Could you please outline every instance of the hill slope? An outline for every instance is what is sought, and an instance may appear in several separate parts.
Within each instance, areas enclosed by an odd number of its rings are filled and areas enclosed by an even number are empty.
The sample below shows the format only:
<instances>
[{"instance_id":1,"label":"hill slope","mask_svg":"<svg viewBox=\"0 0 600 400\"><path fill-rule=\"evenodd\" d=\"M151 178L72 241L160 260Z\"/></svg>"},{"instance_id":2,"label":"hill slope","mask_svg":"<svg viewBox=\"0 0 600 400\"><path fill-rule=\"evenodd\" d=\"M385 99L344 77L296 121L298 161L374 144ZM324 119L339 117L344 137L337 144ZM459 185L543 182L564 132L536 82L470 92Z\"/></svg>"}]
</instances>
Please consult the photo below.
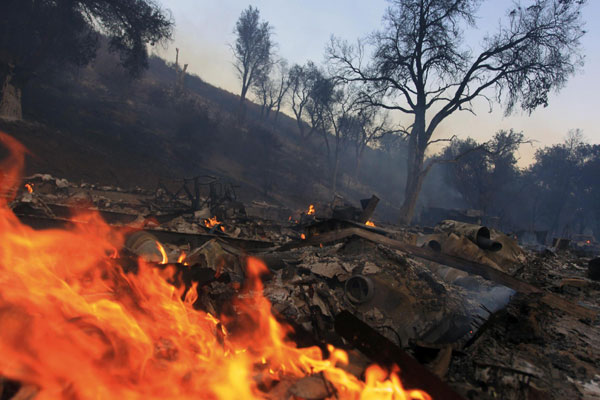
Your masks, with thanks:
<instances>
[{"instance_id":1,"label":"hill slope","mask_svg":"<svg viewBox=\"0 0 600 400\"><path fill-rule=\"evenodd\" d=\"M0 122L0 128L21 140L32 153L28 165L28 173L45 172L76 181L154 188L158 182L169 183L185 177L211 175L227 179L239 186L238 191L243 200L266 200L294 208L303 208L309 203L330 201L334 194L329 190L330 173L322 136L300 141L295 120L282 113L277 120L261 121L258 105L249 102L245 120L240 124L236 112L239 106L239 97L209 84L194 76L187 76L185 95L174 96L175 69L163 60L152 57L149 70L140 79L132 80L118 65L118 60L104 51L100 51L94 63L83 70L67 70L44 74L30 82L23 92L23 105L26 122L16 123ZM390 151L368 149L362 161L358 176L354 177L354 161L349 150L342 156L342 172L338 193L354 203L375 193L383 200L378 210L379 218L395 219L403 185L403 148L401 144Z\"/></svg>"}]
</instances>

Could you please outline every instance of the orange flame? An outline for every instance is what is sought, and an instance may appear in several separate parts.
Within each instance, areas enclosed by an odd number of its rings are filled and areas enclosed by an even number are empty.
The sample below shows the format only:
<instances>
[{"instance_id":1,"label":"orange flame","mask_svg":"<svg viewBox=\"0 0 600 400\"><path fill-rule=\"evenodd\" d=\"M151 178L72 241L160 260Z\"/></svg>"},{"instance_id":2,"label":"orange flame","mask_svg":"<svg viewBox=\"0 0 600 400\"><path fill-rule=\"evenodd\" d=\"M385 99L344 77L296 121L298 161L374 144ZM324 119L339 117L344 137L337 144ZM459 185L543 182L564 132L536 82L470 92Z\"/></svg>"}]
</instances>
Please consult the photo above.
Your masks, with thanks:
<instances>
[{"instance_id":1,"label":"orange flame","mask_svg":"<svg viewBox=\"0 0 600 400\"><path fill-rule=\"evenodd\" d=\"M306 236L303 232L300 236L302 240L305 240L306 238Z\"/></svg>"},{"instance_id":2,"label":"orange flame","mask_svg":"<svg viewBox=\"0 0 600 400\"><path fill-rule=\"evenodd\" d=\"M183 263L187 256L185 252L182 251L178 258L177 263Z\"/></svg>"},{"instance_id":3,"label":"orange flame","mask_svg":"<svg viewBox=\"0 0 600 400\"><path fill-rule=\"evenodd\" d=\"M25 187L30 194L33 193L33 184L29 183L28 183L24 185L26 186Z\"/></svg>"},{"instance_id":4,"label":"orange flame","mask_svg":"<svg viewBox=\"0 0 600 400\"><path fill-rule=\"evenodd\" d=\"M307 212L307 215L314 215L315 213L315 209L313 204L311 204L310 206L309 204L309 208Z\"/></svg>"},{"instance_id":5,"label":"orange flame","mask_svg":"<svg viewBox=\"0 0 600 400\"><path fill-rule=\"evenodd\" d=\"M161 253L162 259L159 263L160 264L166 264L168 261L168 257L164 248L160 242L156 241L155 243L160 253Z\"/></svg>"},{"instance_id":6,"label":"orange flame","mask_svg":"<svg viewBox=\"0 0 600 400\"><path fill-rule=\"evenodd\" d=\"M260 399L268 396L263 390L265 380L281 377L298 377L321 372L341 399L432 399L425 392L404 390L396 372L387 373L378 367L367 368L364 382L338 367L349 362L345 351L328 346L330 357L324 359L318 347L300 349L287 338L292 328L278 322L271 312L271 304L263 295L261 276L268 272L263 262L252 258L247 260L246 279L239 295L234 299L231 314L216 317L192 307L198 298L196 284L184 295L185 288L171 286L164 275L175 274L175 268L156 269L140 258L137 273L125 273L117 261L106 256L124 244L123 232L110 227L95 213L76 216L80 223L69 228L37 231L21 223L0 196L0 355L0 376L27 383L40 389L36 400L63 399ZM167 252L157 243L165 263ZM10 189L2 185L11 181L1 180L0 191Z\"/></svg>"},{"instance_id":7,"label":"orange flame","mask_svg":"<svg viewBox=\"0 0 600 400\"><path fill-rule=\"evenodd\" d=\"M211 228L217 225L221 225L220 228L222 232L225 232L225 228L220 221L219 222L216 216L213 217L208 219L204 219L204 223L207 228Z\"/></svg>"},{"instance_id":8,"label":"orange flame","mask_svg":"<svg viewBox=\"0 0 600 400\"><path fill-rule=\"evenodd\" d=\"M373 227L377 227L376 226L373 222L369 220L369 221L366 222L365 225Z\"/></svg>"},{"instance_id":9,"label":"orange flame","mask_svg":"<svg viewBox=\"0 0 600 400\"><path fill-rule=\"evenodd\" d=\"M120 256L119 255L118 251L114 246L113 248L108 251L110 251L109 258L116 259Z\"/></svg>"},{"instance_id":10,"label":"orange flame","mask_svg":"<svg viewBox=\"0 0 600 400\"><path fill-rule=\"evenodd\" d=\"M18 186L23 169L26 151L25 147L15 139L8 135L0 131L0 143L10 151L9 156L0 163L0 206L3 206L7 202L14 200L15 191L11 194L11 189Z\"/></svg>"}]
</instances>

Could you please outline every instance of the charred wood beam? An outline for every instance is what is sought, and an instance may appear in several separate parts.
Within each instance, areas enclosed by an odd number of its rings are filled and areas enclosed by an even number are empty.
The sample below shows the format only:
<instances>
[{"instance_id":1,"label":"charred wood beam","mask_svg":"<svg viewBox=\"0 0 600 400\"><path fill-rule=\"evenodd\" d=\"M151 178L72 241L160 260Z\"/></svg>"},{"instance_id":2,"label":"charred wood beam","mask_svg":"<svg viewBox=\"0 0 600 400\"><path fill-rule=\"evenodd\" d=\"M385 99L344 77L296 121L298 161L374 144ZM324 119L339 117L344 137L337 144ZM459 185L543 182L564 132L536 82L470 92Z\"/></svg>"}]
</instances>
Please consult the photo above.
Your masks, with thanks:
<instances>
[{"instance_id":1,"label":"charred wood beam","mask_svg":"<svg viewBox=\"0 0 600 400\"><path fill-rule=\"evenodd\" d=\"M377 196L373 195L365 203L363 199L361 202L363 206L363 211L359 218L359 222L363 223L363 224L367 222L372 216L378 203L380 200Z\"/></svg>"},{"instance_id":2,"label":"charred wood beam","mask_svg":"<svg viewBox=\"0 0 600 400\"><path fill-rule=\"evenodd\" d=\"M198 247L204 243L212 239L217 239L248 252L257 252L274 247L272 242L257 240L232 237L221 234L213 234L187 233L157 229L143 229L146 231L155 235L160 241L168 243L181 244L189 243L193 247ZM33 215L29 215L17 214L18 217L21 222L35 229L63 228L70 225L87 224L86 222L70 218L52 217ZM124 215L130 216L129 213Z\"/></svg>"},{"instance_id":3,"label":"charred wood beam","mask_svg":"<svg viewBox=\"0 0 600 400\"><path fill-rule=\"evenodd\" d=\"M216 238L224 242L249 252L268 248L273 246L272 242L249 239L238 238L217 234L209 234L187 233L155 229L143 229L146 231L155 235L161 242L179 244L188 243L193 247L198 247L209 240Z\"/></svg>"},{"instance_id":4,"label":"charred wood beam","mask_svg":"<svg viewBox=\"0 0 600 400\"><path fill-rule=\"evenodd\" d=\"M376 232L384 235L388 233L383 229L375 227L368 226L363 223L360 223L356 221L343 219L331 218L326 220L317 222L309 225L305 227L305 232L308 238L317 235L334 231L342 230L348 228L356 228L365 229L372 232Z\"/></svg>"},{"instance_id":5,"label":"charred wood beam","mask_svg":"<svg viewBox=\"0 0 600 400\"><path fill-rule=\"evenodd\" d=\"M462 396L455 392L450 386L428 370L416 360L395 344L348 311L343 311L335 317L335 331L352 345L376 363L389 367L396 365L400 368L399 374L404 386L411 389L419 389L425 391L434 399L457 400L463 400Z\"/></svg>"},{"instance_id":6,"label":"charred wood beam","mask_svg":"<svg viewBox=\"0 0 600 400\"><path fill-rule=\"evenodd\" d=\"M518 292L526 294L539 294L543 303L579 318L595 320L597 316L596 312L564 299L494 268L490 266L458 257L436 252L432 250L415 246L360 228L348 228L342 230L316 235L304 241L298 246L316 245L338 241L353 236L357 236L376 243L385 245L391 248L402 251L410 255L458 269L508 287Z\"/></svg>"}]
</instances>

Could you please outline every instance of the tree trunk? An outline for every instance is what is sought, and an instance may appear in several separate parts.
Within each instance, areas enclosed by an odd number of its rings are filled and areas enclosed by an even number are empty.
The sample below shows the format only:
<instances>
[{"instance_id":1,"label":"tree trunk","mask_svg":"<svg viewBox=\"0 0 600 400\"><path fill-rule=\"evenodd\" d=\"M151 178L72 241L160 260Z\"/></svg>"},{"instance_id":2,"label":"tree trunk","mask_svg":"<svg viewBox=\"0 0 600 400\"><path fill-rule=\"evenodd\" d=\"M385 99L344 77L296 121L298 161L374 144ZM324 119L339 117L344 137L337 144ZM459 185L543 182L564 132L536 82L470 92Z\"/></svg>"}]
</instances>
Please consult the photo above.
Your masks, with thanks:
<instances>
[{"instance_id":1,"label":"tree trunk","mask_svg":"<svg viewBox=\"0 0 600 400\"><path fill-rule=\"evenodd\" d=\"M21 88L17 86L13 83L14 74L12 70L7 74L1 89L0 112L0 118L7 120L14 121L22 120L22 95Z\"/></svg>"},{"instance_id":2,"label":"tree trunk","mask_svg":"<svg viewBox=\"0 0 600 400\"><path fill-rule=\"evenodd\" d=\"M300 137L304 139L305 137L305 128L304 130L303 122L299 119L297 117L297 123L300 135Z\"/></svg>"},{"instance_id":3,"label":"tree trunk","mask_svg":"<svg viewBox=\"0 0 600 400\"><path fill-rule=\"evenodd\" d=\"M404 201L401 207L399 224L409 225L411 223L425 175L423 171L424 155L428 140L424 140L425 132L425 116L423 111L422 115L416 114L413 128L410 135L407 162L407 178Z\"/></svg>"},{"instance_id":4,"label":"tree trunk","mask_svg":"<svg viewBox=\"0 0 600 400\"><path fill-rule=\"evenodd\" d=\"M354 176L354 177L357 182L359 181L359 174L361 162L364 150L366 146L362 146L356 147L355 155L356 157Z\"/></svg>"},{"instance_id":5,"label":"tree trunk","mask_svg":"<svg viewBox=\"0 0 600 400\"><path fill-rule=\"evenodd\" d=\"M302 119L301 118L301 113L302 111L297 112L295 108L293 108L293 111L295 115L298 128L300 135L300 137L304 139L305 135L305 130Z\"/></svg>"},{"instance_id":6,"label":"tree trunk","mask_svg":"<svg viewBox=\"0 0 600 400\"><path fill-rule=\"evenodd\" d=\"M339 155L337 150L336 148L335 157L333 170L332 185L332 191L333 195L335 195L337 187L337 180L339 169Z\"/></svg>"},{"instance_id":7,"label":"tree trunk","mask_svg":"<svg viewBox=\"0 0 600 400\"><path fill-rule=\"evenodd\" d=\"M414 159L412 163L408 168L408 178L405 190L405 198L400 210L400 224L410 225L413 217L419 194L421 190L424 179L424 175L422 172L423 160L423 156Z\"/></svg>"}]
</instances>

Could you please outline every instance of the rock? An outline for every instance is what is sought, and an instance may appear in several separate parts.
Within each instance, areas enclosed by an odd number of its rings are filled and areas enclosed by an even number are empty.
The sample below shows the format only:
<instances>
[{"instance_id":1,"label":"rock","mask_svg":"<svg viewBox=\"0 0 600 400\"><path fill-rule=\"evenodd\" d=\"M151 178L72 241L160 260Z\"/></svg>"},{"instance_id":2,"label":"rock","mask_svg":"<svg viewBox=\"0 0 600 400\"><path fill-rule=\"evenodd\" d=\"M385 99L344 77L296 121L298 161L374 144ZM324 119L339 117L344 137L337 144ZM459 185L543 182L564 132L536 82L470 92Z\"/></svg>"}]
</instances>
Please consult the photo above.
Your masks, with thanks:
<instances>
[{"instance_id":1,"label":"rock","mask_svg":"<svg viewBox=\"0 0 600 400\"><path fill-rule=\"evenodd\" d=\"M381 268L371 262L366 262L362 272L364 273L362 274L375 274L381 271Z\"/></svg>"}]
</instances>

